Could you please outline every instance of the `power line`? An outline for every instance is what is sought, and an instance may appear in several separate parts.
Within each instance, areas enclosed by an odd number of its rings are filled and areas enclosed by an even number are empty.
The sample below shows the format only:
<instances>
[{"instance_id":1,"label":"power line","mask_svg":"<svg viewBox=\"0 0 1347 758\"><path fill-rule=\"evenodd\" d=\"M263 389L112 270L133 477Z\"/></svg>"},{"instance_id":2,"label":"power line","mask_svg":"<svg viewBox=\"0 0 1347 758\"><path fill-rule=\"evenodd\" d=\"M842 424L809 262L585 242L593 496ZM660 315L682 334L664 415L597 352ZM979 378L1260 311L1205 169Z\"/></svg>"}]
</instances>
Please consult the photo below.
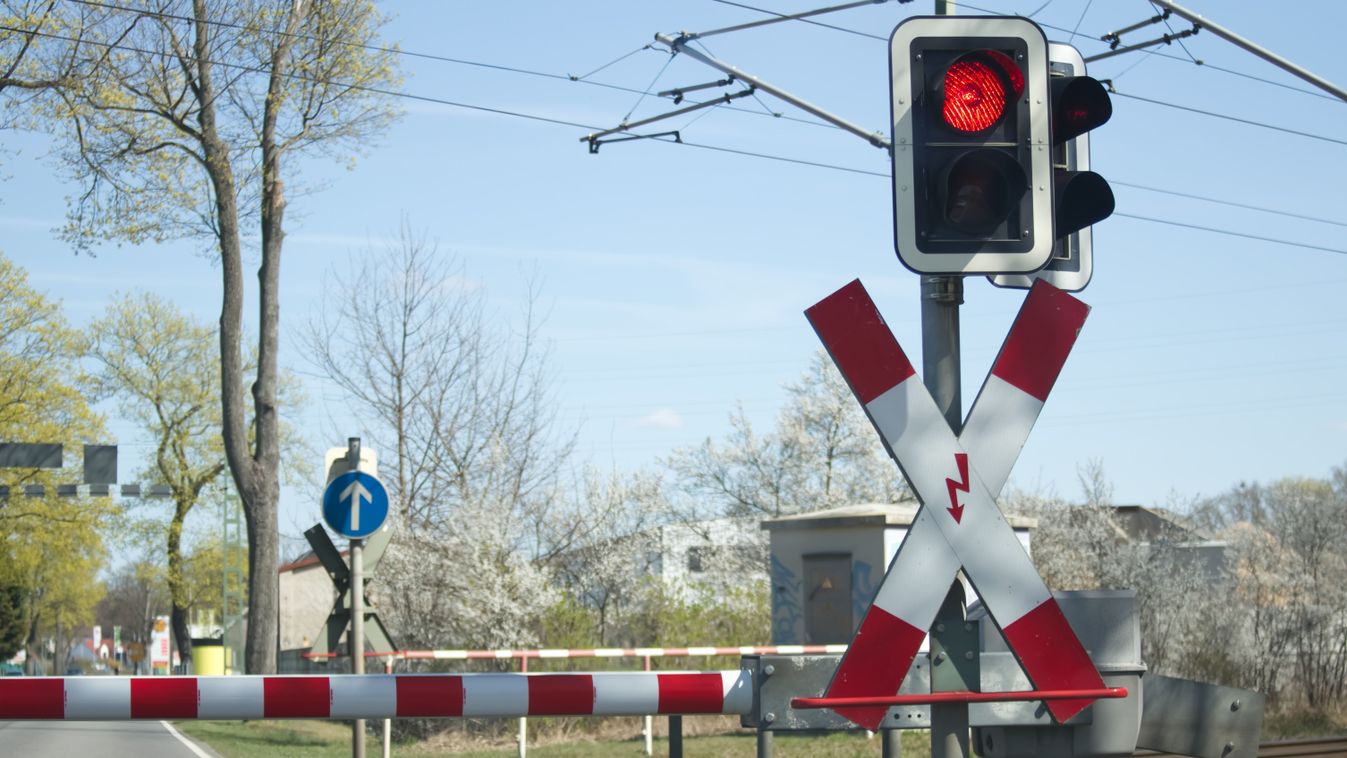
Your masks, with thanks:
<instances>
[{"instance_id":1,"label":"power line","mask_svg":"<svg viewBox=\"0 0 1347 758\"><path fill-rule=\"evenodd\" d=\"M1115 180L1108 180L1111 185L1120 186L1223 205L1251 210L1332 225L1347 227L1347 222L1286 211L1255 205L1220 199L1201 195Z\"/></svg>"},{"instance_id":2,"label":"power line","mask_svg":"<svg viewBox=\"0 0 1347 758\"><path fill-rule=\"evenodd\" d=\"M350 83L340 83L349 89L466 109L587 130L596 130L600 127L572 121L505 109L479 105L429 96ZM737 155L889 179L890 173L855 168L821 162L706 144L681 141L654 140L660 142ZM1346 250L1227 230L1119 212L1113 215L1157 223L1338 254L1347 254ZM161 51L151 51L122 44L107 43L0 25L0 30L48 38L149 55L169 55ZM266 74L264 69L239 64L216 61L214 65L253 73ZM291 73L287 77L302 81L335 84L334 82ZM90 2L90 0L73 0L77 2Z\"/></svg>"},{"instance_id":3,"label":"power line","mask_svg":"<svg viewBox=\"0 0 1347 758\"><path fill-rule=\"evenodd\" d=\"M1188 64L1190 63L1204 68L1278 87L1303 94L1309 95L1343 105L1342 100L1326 93L1308 89L1243 72L1226 68L1206 62L1200 59L1192 60L1175 55L1154 50L1144 50L1148 55Z\"/></svg>"},{"instance_id":4,"label":"power line","mask_svg":"<svg viewBox=\"0 0 1347 758\"><path fill-rule=\"evenodd\" d=\"M980 7L958 0L958 6L995 16L1010 16L1015 14L1009 14L999 11ZM1033 22L1041 27L1070 35L1078 33L1075 31L1062 27L1056 26L1036 20ZM1093 43L1096 40L1090 38ZM1034 13L1038 13L1037 9Z\"/></svg>"},{"instance_id":5,"label":"power line","mask_svg":"<svg viewBox=\"0 0 1347 758\"><path fill-rule=\"evenodd\" d=\"M1204 68L1278 87L1342 104L1343 100L1321 92L1302 88L1294 85L1265 78L1213 64L1197 59L1187 58L1154 50L1142 50L1145 54L1175 61L1194 64ZM993 15L1004 16L1012 15L1001 12L976 6L960 1L962 7ZM1069 34L1073 30L1047 24L1036 20L1035 23L1042 27ZM1041 7L1030 14L1030 18L1040 11Z\"/></svg>"},{"instance_id":6,"label":"power line","mask_svg":"<svg viewBox=\"0 0 1347 758\"><path fill-rule=\"evenodd\" d=\"M1111 88L1109 94L1184 111L1244 124L1332 143L1347 146L1346 140L1305 132L1230 115L1200 109L1145 97L1124 93Z\"/></svg>"},{"instance_id":7,"label":"power line","mask_svg":"<svg viewBox=\"0 0 1347 758\"><path fill-rule=\"evenodd\" d=\"M1333 253L1347 255L1347 249L1334 248L1239 232L1224 229L1138 215L1115 211L1114 216L1204 231L1231 236Z\"/></svg>"},{"instance_id":8,"label":"power line","mask_svg":"<svg viewBox=\"0 0 1347 758\"><path fill-rule=\"evenodd\" d=\"M645 96L657 94L649 90L590 80L590 76L640 52L654 49L653 45L645 45L583 75L561 74L501 64L491 63L379 45L341 40L333 40L337 44L377 52L527 76L582 84L627 93ZM159 11L151 11L92 0L67 0L77 4L158 18L189 22L195 22L191 17ZM313 36L208 19L206 25L254 33L262 33L288 36L305 41L318 41ZM751 109L725 104L718 108L760 116L769 116L817 127L835 129L834 125L813 120L776 113L767 114ZM690 103L696 104L700 101L688 99Z\"/></svg>"},{"instance_id":9,"label":"power line","mask_svg":"<svg viewBox=\"0 0 1347 758\"><path fill-rule=\"evenodd\" d=\"M793 18L792 20L850 34L887 42L887 38L861 31L804 18ZM789 15L766 9L756 7L730 0L712 0L714 2L781 18L785 18ZM911 0L900 0L900 2L911 2Z\"/></svg>"},{"instance_id":10,"label":"power line","mask_svg":"<svg viewBox=\"0 0 1347 758\"><path fill-rule=\"evenodd\" d=\"M826 163L750 151L726 147L685 141L677 142L665 140L656 140L656 142L690 147L775 161L883 178L887 180L891 178L891 173L861 169Z\"/></svg>"}]
</instances>

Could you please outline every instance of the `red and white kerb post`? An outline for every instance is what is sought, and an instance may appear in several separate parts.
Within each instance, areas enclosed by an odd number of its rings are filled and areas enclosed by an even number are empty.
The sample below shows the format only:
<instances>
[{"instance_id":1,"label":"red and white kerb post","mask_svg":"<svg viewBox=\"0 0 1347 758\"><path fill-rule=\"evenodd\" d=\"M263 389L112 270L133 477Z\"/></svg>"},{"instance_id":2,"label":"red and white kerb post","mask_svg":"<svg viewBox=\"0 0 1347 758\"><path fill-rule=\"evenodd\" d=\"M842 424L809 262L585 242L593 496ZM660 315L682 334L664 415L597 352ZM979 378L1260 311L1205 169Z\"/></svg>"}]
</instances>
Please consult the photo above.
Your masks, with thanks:
<instances>
[{"instance_id":1,"label":"red and white kerb post","mask_svg":"<svg viewBox=\"0 0 1347 758\"><path fill-rule=\"evenodd\" d=\"M415 674L399 675L7 678L0 680L0 720L183 720L412 718L681 714L747 714L753 706L752 674L744 670L697 673L618 672L561 674Z\"/></svg>"},{"instance_id":2,"label":"red and white kerb post","mask_svg":"<svg viewBox=\"0 0 1347 758\"><path fill-rule=\"evenodd\" d=\"M825 694L827 698L895 695L946 595L948 581L962 567L1032 683L1040 690L1099 690L1103 680L995 503L1088 314L1088 305L1044 282L1036 282L1029 294L969 414L962 434L956 437L860 282L853 281L805 313L923 505ZM866 728L877 729L885 707L842 707L836 711ZM1046 701L1054 718L1061 723L1092 703L1091 698Z\"/></svg>"}]
</instances>

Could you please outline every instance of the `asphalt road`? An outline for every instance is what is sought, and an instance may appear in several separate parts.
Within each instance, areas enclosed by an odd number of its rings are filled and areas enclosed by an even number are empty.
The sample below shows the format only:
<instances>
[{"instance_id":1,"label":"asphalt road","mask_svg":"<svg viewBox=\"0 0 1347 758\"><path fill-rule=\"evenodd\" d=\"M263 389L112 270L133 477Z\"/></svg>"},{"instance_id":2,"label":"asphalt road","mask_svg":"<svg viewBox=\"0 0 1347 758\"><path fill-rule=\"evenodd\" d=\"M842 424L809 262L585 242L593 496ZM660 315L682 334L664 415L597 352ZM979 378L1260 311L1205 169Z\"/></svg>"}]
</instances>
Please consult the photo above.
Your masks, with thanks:
<instances>
[{"instance_id":1,"label":"asphalt road","mask_svg":"<svg viewBox=\"0 0 1347 758\"><path fill-rule=\"evenodd\" d=\"M137 758L215 758L215 754L204 746L180 741L163 721L90 722L70 721L0 721L0 755L4 758Z\"/></svg>"}]
</instances>

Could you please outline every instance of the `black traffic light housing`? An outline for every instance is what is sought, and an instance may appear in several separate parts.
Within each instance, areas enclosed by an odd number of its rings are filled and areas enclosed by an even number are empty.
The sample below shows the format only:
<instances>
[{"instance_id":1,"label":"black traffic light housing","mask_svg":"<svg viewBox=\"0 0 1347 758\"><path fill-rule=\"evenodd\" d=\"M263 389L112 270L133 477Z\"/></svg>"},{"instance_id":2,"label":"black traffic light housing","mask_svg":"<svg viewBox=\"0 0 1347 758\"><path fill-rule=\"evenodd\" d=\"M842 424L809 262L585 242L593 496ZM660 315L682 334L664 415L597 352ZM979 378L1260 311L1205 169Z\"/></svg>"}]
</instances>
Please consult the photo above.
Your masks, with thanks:
<instances>
[{"instance_id":1,"label":"black traffic light housing","mask_svg":"<svg viewBox=\"0 0 1347 758\"><path fill-rule=\"evenodd\" d=\"M898 26L890 39L893 139L895 242L900 261L918 273L1028 273L1043 267L1048 262L1054 239L1047 42L1042 30L1028 19L1005 17L912 17Z\"/></svg>"},{"instance_id":2,"label":"black traffic light housing","mask_svg":"<svg viewBox=\"0 0 1347 758\"><path fill-rule=\"evenodd\" d=\"M1114 198L1108 183L1090 169L1089 131L1107 122L1113 112L1107 90L1099 82L1085 75L1085 63L1079 51L1070 45L1052 42L1049 47L1054 184L1054 247L1050 261L1043 269L1030 275L1002 275L991 277L993 283L1000 287L1029 288L1036 279L1043 279L1065 291L1081 291L1088 285L1093 273L1091 225L1108 217L1114 210Z\"/></svg>"}]
</instances>

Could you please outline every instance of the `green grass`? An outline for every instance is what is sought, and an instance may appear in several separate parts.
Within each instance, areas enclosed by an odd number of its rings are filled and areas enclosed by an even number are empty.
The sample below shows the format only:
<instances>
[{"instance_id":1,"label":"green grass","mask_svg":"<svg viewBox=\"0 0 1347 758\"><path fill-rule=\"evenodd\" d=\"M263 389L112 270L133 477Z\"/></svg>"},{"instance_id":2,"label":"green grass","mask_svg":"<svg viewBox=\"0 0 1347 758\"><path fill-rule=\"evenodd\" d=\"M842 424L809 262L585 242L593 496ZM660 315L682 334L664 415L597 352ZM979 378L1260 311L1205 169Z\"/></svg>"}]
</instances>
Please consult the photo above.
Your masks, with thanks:
<instances>
[{"instance_id":1,"label":"green grass","mask_svg":"<svg viewBox=\"0 0 1347 758\"><path fill-rule=\"evenodd\" d=\"M350 728L340 724L317 721L192 721L178 723L177 728L227 758L324 758L350 755ZM781 758L858 758L881 755L880 742L860 734L838 733L820 737L777 735L774 753ZM643 755L643 744L640 738L631 739L594 741L577 740L571 742L529 746L528 755L542 758L637 758ZM684 741L685 754L699 758L755 756L755 737L747 731L738 734L686 737ZM393 756L480 758L503 758L517 754L514 745L453 751L434 751L417 744L394 744ZM908 730L903 733L903 755L907 758L923 758L929 755L929 737L926 731ZM367 755L378 756L380 749L378 738L367 736ZM665 739L655 741L655 755L668 755L668 745Z\"/></svg>"},{"instance_id":2,"label":"green grass","mask_svg":"<svg viewBox=\"0 0 1347 758\"><path fill-rule=\"evenodd\" d=\"M189 721L176 723L175 727L195 740L207 745L225 758L333 758L350 756L351 729L341 724L323 721ZM377 745L377 741L367 740L367 745Z\"/></svg>"}]
</instances>

